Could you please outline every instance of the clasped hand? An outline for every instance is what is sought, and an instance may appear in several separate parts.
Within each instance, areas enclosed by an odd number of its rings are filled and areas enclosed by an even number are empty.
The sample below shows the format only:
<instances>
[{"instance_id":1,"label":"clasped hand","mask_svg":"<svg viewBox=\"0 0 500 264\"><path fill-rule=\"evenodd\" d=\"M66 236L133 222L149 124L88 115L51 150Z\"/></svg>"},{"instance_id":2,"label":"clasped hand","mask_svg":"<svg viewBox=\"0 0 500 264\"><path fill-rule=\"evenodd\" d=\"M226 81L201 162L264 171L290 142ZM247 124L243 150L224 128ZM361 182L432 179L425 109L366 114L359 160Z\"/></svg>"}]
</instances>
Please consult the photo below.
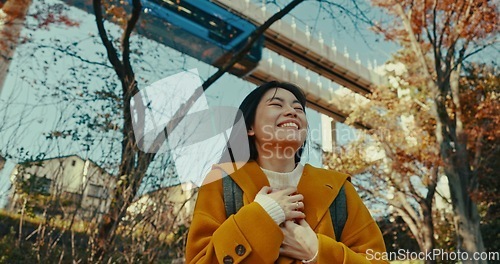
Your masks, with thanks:
<instances>
[{"instance_id":1,"label":"clasped hand","mask_svg":"<svg viewBox=\"0 0 500 264\"><path fill-rule=\"evenodd\" d=\"M273 189L270 187L263 187L259 193L267 195L276 201L284 211L286 220L280 227L284 235L284 239L280 249L280 255L286 256L292 258L302 260L309 260L315 255L318 249L318 242L316 234L305 220L305 215L302 211L304 207L303 199L303 195L296 193L296 188L289 188L281 190Z\"/></svg>"}]
</instances>

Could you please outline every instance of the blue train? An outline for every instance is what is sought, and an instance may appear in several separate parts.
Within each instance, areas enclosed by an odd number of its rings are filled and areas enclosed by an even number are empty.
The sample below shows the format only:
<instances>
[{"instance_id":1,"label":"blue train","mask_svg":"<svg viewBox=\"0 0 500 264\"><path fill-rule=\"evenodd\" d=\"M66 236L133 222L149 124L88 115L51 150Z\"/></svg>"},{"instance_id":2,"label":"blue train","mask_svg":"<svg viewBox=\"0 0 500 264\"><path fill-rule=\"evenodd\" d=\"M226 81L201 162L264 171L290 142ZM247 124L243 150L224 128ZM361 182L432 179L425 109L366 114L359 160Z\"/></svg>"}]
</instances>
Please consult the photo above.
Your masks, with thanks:
<instances>
[{"instance_id":1,"label":"blue train","mask_svg":"<svg viewBox=\"0 0 500 264\"><path fill-rule=\"evenodd\" d=\"M143 11L141 15L141 20L137 26L137 32L149 38L164 44L213 66L220 67L239 49L245 44L247 39L256 28L256 26L219 6L207 0L141 0ZM240 77L247 75L256 67L262 56L263 38L260 38L242 60L233 66L229 72Z\"/></svg>"}]
</instances>

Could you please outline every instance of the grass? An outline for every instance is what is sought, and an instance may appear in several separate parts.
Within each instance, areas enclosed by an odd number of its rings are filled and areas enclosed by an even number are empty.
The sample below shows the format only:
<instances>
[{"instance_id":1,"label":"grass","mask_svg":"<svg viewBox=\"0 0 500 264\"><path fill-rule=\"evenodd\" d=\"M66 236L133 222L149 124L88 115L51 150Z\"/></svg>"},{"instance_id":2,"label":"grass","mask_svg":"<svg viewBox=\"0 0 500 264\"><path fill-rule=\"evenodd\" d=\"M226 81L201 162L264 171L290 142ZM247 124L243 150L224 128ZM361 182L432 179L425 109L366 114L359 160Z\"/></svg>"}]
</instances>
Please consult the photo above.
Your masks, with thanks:
<instances>
[{"instance_id":1,"label":"grass","mask_svg":"<svg viewBox=\"0 0 500 264\"><path fill-rule=\"evenodd\" d=\"M56 218L47 221L40 216L23 216L22 235L19 234L19 224L22 216L11 212L0 210L0 264L7 263L72 263L77 262L84 263L88 260L90 243L89 244L90 235L97 229L95 224L77 220L69 231L70 221ZM159 253L155 263L170 263L176 256L177 248L171 240L176 240L173 233L168 235L165 232L150 230L149 226L136 225L133 229L127 232L121 227L115 240L114 251L110 257L118 263L125 262L124 258L133 258L136 263L147 262L148 255L152 252ZM141 250L143 246L147 247Z\"/></svg>"}]
</instances>

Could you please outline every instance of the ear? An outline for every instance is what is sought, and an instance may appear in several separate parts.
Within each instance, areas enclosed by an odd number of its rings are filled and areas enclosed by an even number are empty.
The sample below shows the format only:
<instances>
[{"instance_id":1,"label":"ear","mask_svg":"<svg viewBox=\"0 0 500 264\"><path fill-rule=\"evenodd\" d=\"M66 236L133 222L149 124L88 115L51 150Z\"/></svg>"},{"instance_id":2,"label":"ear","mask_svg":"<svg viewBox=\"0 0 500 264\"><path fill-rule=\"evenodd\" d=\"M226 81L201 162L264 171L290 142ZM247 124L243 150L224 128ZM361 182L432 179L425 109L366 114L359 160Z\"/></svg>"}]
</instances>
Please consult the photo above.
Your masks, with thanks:
<instances>
[{"instance_id":1,"label":"ear","mask_svg":"<svg viewBox=\"0 0 500 264\"><path fill-rule=\"evenodd\" d=\"M252 127L249 127L251 128L247 130L247 135L250 136L254 136L255 134L255 133Z\"/></svg>"}]
</instances>

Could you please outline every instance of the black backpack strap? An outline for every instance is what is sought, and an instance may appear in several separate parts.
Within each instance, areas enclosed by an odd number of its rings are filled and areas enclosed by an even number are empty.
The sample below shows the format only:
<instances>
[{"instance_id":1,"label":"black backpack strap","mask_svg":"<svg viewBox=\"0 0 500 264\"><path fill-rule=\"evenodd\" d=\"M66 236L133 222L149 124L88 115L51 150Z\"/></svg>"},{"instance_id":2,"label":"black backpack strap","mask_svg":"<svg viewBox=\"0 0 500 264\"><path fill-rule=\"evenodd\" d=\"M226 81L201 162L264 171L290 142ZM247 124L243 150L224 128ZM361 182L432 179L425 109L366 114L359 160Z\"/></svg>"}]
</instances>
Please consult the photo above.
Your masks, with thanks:
<instances>
[{"instance_id":1,"label":"black backpack strap","mask_svg":"<svg viewBox=\"0 0 500 264\"><path fill-rule=\"evenodd\" d=\"M329 208L330 214L334 228L335 235L337 241L340 241L341 235L347 220L348 213L347 210L347 204L345 191L344 186L342 186L337 196L332 203Z\"/></svg>"},{"instance_id":2,"label":"black backpack strap","mask_svg":"<svg viewBox=\"0 0 500 264\"><path fill-rule=\"evenodd\" d=\"M223 188L224 202L226 213L226 218L229 218L229 216L236 213L243 205L243 193L241 189L234 181L226 172L222 171L222 180Z\"/></svg>"}]
</instances>

